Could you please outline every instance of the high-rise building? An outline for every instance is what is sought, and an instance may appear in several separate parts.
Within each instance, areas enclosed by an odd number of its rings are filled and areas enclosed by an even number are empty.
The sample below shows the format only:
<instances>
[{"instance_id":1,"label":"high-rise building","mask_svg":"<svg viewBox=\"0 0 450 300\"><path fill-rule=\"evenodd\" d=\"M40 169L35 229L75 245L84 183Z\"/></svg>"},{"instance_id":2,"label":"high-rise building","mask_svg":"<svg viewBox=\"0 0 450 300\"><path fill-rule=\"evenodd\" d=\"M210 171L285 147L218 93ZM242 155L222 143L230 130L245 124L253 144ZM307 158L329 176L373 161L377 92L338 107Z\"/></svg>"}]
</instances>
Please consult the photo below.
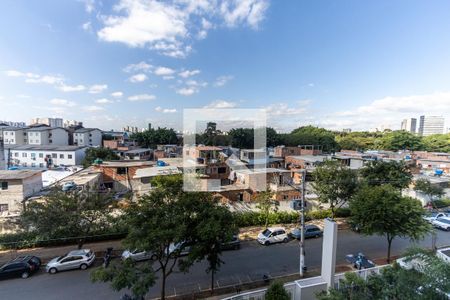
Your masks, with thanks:
<instances>
[{"instance_id":1,"label":"high-rise building","mask_svg":"<svg viewBox=\"0 0 450 300\"><path fill-rule=\"evenodd\" d=\"M77 127L81 126L81 127L83 126L83 122L74 120L64 120L63 125L63 127L67 128L68 127Z\"/></svg>"},{"instance_id":2,"label":"high-rise building","mask_svg":"<svg viewBox=\"0 0 450 300\"><path fill-rule=\"evenodd\" d=\"M44 124L51 127L63 127L63 119L61 118L33 118L31 121L31 125L36 124Z\"/></svg>"},{"instance_id":3,"label":"high-rise building","mask_svg":"<svg viewBox=\"0 0 450 300\"><path fill-rule=\"evenodd\" d=\"M407 118L409 119L404 119L401 123L401 130L404 130L408 132L415 133L416 133L417 121L417 119L415 118Z\"/></svg>"},{"instance_id":4,"label":"high-rise building","mask_svg":"<svg viewBox=\"0 0 450 300\"><path fill-rule=\"evenodd\" d=\"M420 120L418 132L421 136L426 136L434 134L443 134L444 132L444 121L445 121L443 116L426 116L422 115L424 116L420 116Z\"/></svg>"}]
</instances>

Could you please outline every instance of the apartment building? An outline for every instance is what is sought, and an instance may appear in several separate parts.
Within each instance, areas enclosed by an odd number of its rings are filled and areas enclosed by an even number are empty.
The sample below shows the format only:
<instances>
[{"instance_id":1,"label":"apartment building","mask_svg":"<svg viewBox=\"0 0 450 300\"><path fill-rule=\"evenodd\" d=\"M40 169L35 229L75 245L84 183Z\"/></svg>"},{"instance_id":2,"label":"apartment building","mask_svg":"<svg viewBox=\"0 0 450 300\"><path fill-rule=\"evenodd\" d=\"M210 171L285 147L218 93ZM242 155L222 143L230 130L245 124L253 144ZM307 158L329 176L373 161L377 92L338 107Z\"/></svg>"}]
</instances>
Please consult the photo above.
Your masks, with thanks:
<instances>
[{"instance_id":1,"label":"apartment building","mask_svg":"<svg viewBox=\"0 0 450 300\"><path fill-rule=\"evenodd\" d=\"M401 130L403 130L412 133L416 133L417 121L417 119L415 118L407 118L409 119L404 119L401 123Z\"/></svg>"},{"instance_id":2,"label":"apartment building","mask_svg":"<svg viewBox=\"0 0 450 300\"><path fill-rule=\"evenodd\" d=\"M74 145L83 146L92 146L96 147L102 145L102 131L96 128L81 128L76 130L75 130L73 134L73 143Z\"/></svg>"},{"instance_id":3,"label":"apartment building","mask_svg":"<svg viewBox=\"0 0 450 300\"><path fill-rule=\"evenodd\" d=\"M36 193L42 189L42 178L41 171L33 170L0 170L0 217L6 217L17 216L22 211L23 205L23 201L35 193Z\"/></svg>"},{"instance_id":4,"label":"apartment building","mask_svg":"<svg viewBox=\"0 0 450 300\"><path fill-rule=\"evenodd\" d=\"M7 127L0 128L0 132L2 133L3 141L5 145L21 145L26 144L27 140L27 128L24 128L16 127L9 126Z\"/></svg>"},{"instance_id":5,"label":"apartment building","mask_svg":"<svg viewBox=\"0 0 450 300\"><path fill-rule=\"evenodd\" d=\"M420 116L420 120L418 132L420 136L426 136L434 134L443 134L444 132L444 124L445 120L443 116L428 116L422 115L424 116Z\"/></svg>"},{"instance_id":6,"label":"apartment building","mask_svg":"<svg viewBox=\"0 0 450 300\"><path fill-rule=\"evenodd\" d=\"M51 127L63 127L64 123L62 118L33 118L30 124L44 124Z\"/></svg>"},{"instance_id":7,"label":"apartment building","mask_svg":"<svg viewBox=\"0 0 450 300\"><path fill-rule=\"evenodd\" d=\"M61 146L39 145L18 145L20 146L5 145L5 157L7 158L9 166L14 166L32 168L41 168L39 169L52 168L58 166L72 166L81 165L82 161L84 158L87 147L81 146Z\"/></svg>"},{"instance_id":8,"label":"apartment building","mask_svg":"<svg viewBox=\"0 0 450 300\"><path fill-rule=\"evenodd\" d=\"M46 127L31 127L26 130L27 135L26 137L28 145L51 145L66 146L69 142L69 138L68 133L65 129L58 127L57 128L51 127Z\"/></svg>"}]
</instances>

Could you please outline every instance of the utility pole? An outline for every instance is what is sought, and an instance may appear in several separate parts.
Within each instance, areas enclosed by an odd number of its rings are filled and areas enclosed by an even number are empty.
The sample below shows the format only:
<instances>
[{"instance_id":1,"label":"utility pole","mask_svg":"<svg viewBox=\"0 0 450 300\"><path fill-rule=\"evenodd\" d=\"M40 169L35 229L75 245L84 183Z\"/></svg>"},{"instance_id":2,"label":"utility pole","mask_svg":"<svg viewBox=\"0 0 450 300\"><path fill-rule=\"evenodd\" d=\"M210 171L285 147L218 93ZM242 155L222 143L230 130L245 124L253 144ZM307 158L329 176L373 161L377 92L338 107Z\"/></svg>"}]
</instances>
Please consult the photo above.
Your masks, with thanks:
<instances>
[{"instance_id":1,"label":"utility pole","mask_svg":"<svg viewBox=\"0 0 450 300\"><path fill-rule=\"evenodd\" d=\"M304 271L306 271L305 256L305 249L304 245L305 239L305 191L306 173L306 169L302 169L301 195L301 214L300 219L301 225L300 223L301 231L301 238L299 243L300 249L300 277L304 277Z\"/></svg>"}]
</instances>

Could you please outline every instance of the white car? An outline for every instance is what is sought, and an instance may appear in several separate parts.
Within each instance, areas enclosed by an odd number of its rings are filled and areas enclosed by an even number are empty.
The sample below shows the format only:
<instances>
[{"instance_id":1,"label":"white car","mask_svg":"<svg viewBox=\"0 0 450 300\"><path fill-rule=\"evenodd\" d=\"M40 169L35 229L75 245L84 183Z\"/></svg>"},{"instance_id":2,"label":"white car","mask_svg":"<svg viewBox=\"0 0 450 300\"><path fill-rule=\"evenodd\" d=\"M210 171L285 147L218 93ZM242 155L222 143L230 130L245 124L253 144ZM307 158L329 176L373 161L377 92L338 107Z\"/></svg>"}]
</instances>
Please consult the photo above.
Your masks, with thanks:
<instances>
[{"instance_id":1,"label":"white car","mask_svg":"<svg viewBox=\"0 0 450 300\"><path fill-rule=\"evenodd\" d=\"M446 217L448 217L448 215L444 213L440 212L441 213L434 213L430 216L426 217L424 217L424 219L431 223L435 220L439 218Z\"/></svg>"},{"instance_id":2,"label":"white car","mask_svg":"<svg viewBox=\"0 0 450 300\"><path fill-rule=\"evenodd\" d=\"M271 227L273 228L268 228L258 234L257 240L260 244L265 245L269 245L274 243L287 242L289 241L289 238L285 228L281 227Z\"/></svg>"},{"instance_id":3,"label":"white car","mask_svg":"<svg viewBox=\"0 0 450 300\"><path fill-rule=\"evenodd\" d=\"M59 271L75 269L79 269L84 270L88 268L88 267L92 265L95 259L95 254L91 250L87 249L83 249L79 250L74 250L62 256L57 257L48 262L46 266L46 272L53 274L57 273Z\"/></svg>"},{"instance_id":4,"label":"white car","mask_svg":"<svg viewBox=\"0 0 450 300\"><path fill-rule=\"evenodd\" d=\"M124 260L129 258L136 262L139 261L143 261L147 260L154 259L154 255L150 252L145 251L141 251L136 249L132 251L130 250L125 250L122 254L122 259Z\"/></svg>"},{"instance_id":5,"label":"white car","mask_svg":"<svg viewBox=\"0 0 450 300\"><path fill-rule=\"evenodd\" d=\"M432 225L437 228L444 229L442 230L450 231L450 217L440 217L442 218L438 218L432 221Z\"/></svg>"}]
</instances>

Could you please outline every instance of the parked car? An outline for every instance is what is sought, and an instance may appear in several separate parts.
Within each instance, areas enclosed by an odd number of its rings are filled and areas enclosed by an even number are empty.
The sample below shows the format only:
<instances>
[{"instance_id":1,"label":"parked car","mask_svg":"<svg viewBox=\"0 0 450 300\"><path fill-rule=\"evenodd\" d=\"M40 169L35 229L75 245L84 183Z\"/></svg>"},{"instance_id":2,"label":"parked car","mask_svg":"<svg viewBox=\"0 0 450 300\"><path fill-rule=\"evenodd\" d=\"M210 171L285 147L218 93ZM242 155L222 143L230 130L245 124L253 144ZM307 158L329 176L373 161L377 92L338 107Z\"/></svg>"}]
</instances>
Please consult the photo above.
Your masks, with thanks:
<instances>
[{"instance_id":1,"label":"parked car","mask_svg":"<svg viewBox=\"0 0 450 300\"><path fill-rule=\"evenodd\" d=\"M288 242L289 240L288 235L285 228L281 227L275 227L271 228L268 228L258 234L257 240L260 244L265 245L269 245L275 243L284 242Z\"/></svg>"},{"instance_id":2,"label":"parked car","mask_svg":"<svg viewBox=\"0 0 450 300\"><path fill-rule=\"evenodd\" d=\"M168 254L170 255L174 254L174 252L178 251L180 256L188 255L189 254L191 250L191 246L185 244L187 243L184 242L173 244L175 243L171 243L168 249Z\"/></svg>"},{"instance_id":3,"label":"parked car","mask_svg":"<svg viewBox=\"0 0 450 300\"><path fill-rule=\"evenodd\" d=\"M122 256L121 256L123 260L128 259L128 258L133 260L134 261L143 261L153 259L156 257L150 252L145 251L141 251L136 249L131 251L129 250L127 250L123 251Z\"/></svg>"},{"instance_id":4,"label":"parked car","mask_svg":"<svg viewBox=\"0 0 450 300\"><path fill-rule=\"evenodd\" d=\"M424 219L431 223L435 220L439 218L445 217L449 217L448 216L446 213L442 212L433 212L435 213L431 213L431 215L426 217L424 217Z\"/></svg>"},{"instance_id":5,"label":"parked car","mask_svg":"<svg viewBox=\"0 0 450 300\"><path fill-rule=\"evenodd\" d=\"M66 192L70 191L75 190L77 189L77 185L72 181L68 182L65 182L62 187L62 191Z\"/></svg>"},{"instance_id":6,"label":"parked car","mask_svg":"<svg viewBox=\"0 0 450 300\"><path fill-rule=\"evenodd\" d=\"M323 236L323 232L318 226L314 225L306 225L304 234L305 238L318 237L319 237ZM290 236L293 238L297 239L301 239L301 229L299 228L295 228L290 232Z\"/></svg>"},{"instance_id":7,"label":"parked car","mask_svg":"<svg viewBox=\"0 0 450 300\"><path fill-rule=\"evenodd\" d=\"M62 256L57 257L48 262L46 266L46 271L51 274L55 274L56 272L61 271L75 269L79 269L84 270L88 268L88 267L92 265L95 259L95 254L91 250L87 249L82 249L80 250L74 250Z\"/></svg>"},{"instance_id":8,"label":"parked car","mask_svg":"<svg viewBox=\"0 0 450 300\"><path fill-rule=\"evenodd\" d=\"M359 270L361 269L365 269L375 267L375 264L370 260L362 253L361 252L356 255L350 254L346 255L346 259L349 263L353 265L353 267Z\"/></svg>"},{"instance_id":9,"label":"parked car","mask_svg":"<svg viewBox=\"0 0 450 300\"><path fill-rule=\"evenodd\" d=\"M224 250L235 250L240 249L240 240L238 236L238 234L234 234L231 239L230 241L224 242L221 245L221 249Z\"/></svg>"},{"instance_id":10,"label":"parked car","mask_svg":"<svg viewBox=\"0 0 450 300\"><path fill-rule=\"evenodd\" d=\"M441 217L432 221L432 225L437 228L442 229L448 231L450 231L450 217Z\"/></svg>"},{"instance_id":11,"label":"parked car","mask_svg":"<svg viewBox=\"0 0 450 300\"><path fill-rule=\"evenodd\" d=\"M20 277L24 279L29 277L32 274L39 270L41 265L41 261L38 257L34 256L21 256L23 257L18 257L12 260L0 267L0 278L3 279L7 278Z\"/></svg>"}]
</instances>

